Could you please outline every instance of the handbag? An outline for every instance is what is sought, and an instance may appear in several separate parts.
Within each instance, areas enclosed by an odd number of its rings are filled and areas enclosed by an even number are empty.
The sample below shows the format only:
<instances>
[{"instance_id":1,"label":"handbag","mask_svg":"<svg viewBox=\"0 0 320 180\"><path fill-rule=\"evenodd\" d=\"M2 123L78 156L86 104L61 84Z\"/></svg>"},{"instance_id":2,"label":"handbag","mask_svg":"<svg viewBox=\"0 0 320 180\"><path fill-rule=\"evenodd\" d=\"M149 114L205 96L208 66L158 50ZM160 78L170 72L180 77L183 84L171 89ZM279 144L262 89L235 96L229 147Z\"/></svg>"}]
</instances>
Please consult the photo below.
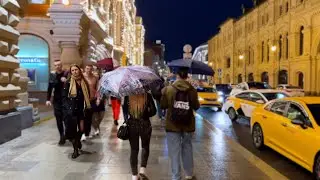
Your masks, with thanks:
<instances>
[{"instance_id":1,"label":"handbag","mask_svg":"<svg viewBox=\"0 0 320 180\"><path fill-rule=\"evenodd\" d=\"M117 137L122 140L128 140L129 138L129 126L126 120L120 127L117 133Z\"/></svg>"}]
</instances>

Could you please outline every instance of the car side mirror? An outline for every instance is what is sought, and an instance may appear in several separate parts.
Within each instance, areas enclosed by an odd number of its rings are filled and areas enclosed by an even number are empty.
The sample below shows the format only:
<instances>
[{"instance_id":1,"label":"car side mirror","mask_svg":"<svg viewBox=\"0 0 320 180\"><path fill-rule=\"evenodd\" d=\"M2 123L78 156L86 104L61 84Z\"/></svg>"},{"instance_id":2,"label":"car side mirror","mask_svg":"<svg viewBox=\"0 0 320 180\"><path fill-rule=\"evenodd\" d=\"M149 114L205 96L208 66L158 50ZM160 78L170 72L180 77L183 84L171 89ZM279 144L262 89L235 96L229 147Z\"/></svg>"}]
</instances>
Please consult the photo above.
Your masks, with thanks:
<instances>
[{"instance_id":1,"label":"car side mirror","mask_svg":"<svg viewBox=\"0 0 320 180\"><path fill-rule=\"evenodd\" d=\"M307 126L304 122L299 119L295 119L291 121L292 124L301 126L304 130L305 128L306 130Z\"/></svg>"},{"instance_id":2,"label":"car side mirror","mask_svg":"<svg viewBox=\"0 0 320 180\"><path fill-rule=\"evenodd\" d=\"M265 102L262 100L257 100L256 103L260 104L264 104Z\"/></svg>"}]
</instances>

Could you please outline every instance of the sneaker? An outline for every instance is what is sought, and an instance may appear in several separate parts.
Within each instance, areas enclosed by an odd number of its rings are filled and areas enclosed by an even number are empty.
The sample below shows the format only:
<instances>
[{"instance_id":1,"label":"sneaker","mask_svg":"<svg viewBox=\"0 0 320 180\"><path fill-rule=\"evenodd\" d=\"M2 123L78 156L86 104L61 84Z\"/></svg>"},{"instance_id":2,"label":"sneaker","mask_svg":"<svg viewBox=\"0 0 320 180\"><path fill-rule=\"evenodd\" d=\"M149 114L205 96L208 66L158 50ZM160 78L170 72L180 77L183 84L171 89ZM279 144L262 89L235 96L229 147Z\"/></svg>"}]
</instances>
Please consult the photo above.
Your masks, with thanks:
<instances>
[{"instance_id":1,"label":"sneaker","mask_svg":"<svg viewBox=\"0 0 320 180\"><path fill-rule=\"evenodd\" d=\"M81 141L86 141L86 139L87 139L85 135L83 134L81 138Z\"/></svg>"},{"instance_id":2,"label":"sneaker","mask_svg":"<svg viewBox=\"0 0 320 180\"><path fill-rule=\"evenodd\" d=\"M139 176L139 180L149 180L147 176L144 174L140 173Z\"/></svg>"},{"instance_id":3,"label":"sneaker","mask_svg":"<svg viewBox=\"0 0 320 180\"><path fill-rule=\"evenodd\" d=\"M188 180L192 180L193 178L193 176L186 176L185 179Z\"/></svg>"},{"instance_id":4,"label":"sneaker","mask_svg":"<svg viewBox=\"0 0 320 180\"><path fill-rule=\"evenodd\" d=\"M96 130L94 133L95 136L99 136L100 132L99 130Z\"/></svg>"},{"instance_id":5,"label":"sneaker","mask_svg":"<svg viewBox=\"0 0 320 180\"><path fill-rule=\"evenodd\" d=\"M114 120L114 125L117 126L118 126L118 121L116 120Z\"/></svg>"}]
</instances>

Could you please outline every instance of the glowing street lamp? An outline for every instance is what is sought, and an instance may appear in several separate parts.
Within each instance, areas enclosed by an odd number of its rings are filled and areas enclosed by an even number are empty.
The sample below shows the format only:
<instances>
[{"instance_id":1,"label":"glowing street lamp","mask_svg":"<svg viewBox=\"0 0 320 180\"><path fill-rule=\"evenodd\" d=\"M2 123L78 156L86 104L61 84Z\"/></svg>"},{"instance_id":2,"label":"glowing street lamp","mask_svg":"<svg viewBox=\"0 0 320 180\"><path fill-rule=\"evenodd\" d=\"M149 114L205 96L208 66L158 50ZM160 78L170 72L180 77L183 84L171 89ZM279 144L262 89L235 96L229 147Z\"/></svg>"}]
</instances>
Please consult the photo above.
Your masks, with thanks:
<instances>
[{"instance_id":1,"label":"glowing street lamp","mask_svg":"<svg viewBox=\"0 0 320 180\"><path fill-rule=\"evenodd\" d=\"M62 4L67 5L65 6L70 5L70 1L68 0L62 0Z\"/></svg>"},{"instance_id":2,"label":"glowing street lamp","mask_svg":"<svg viewBox=\"0 0 320 180\"><path fill-rule=\"evenodd\" d=\"M274 44L271 48L271 51L275 52L277 49L277 48Z\"/></svg>"},{"instance_id":3,"label":"glowing street lamp","mask_svg":"<svg viewBox=\"0 0 320 180\"><path fill-rule=\"evenodd\" d=\"M242 60L244 59L244 55L239 55L239 59Z\"/></svg>"},{"instance_id":4,"label":"glowing street lamp","mask_svg":"<svg viewBox=\"0 0 320 180\"><path fill-rule=\"evenodd\" d=\"M214 64L211 62L210 61L209 66L212 66Z\"/></svg>"}]
</instances>

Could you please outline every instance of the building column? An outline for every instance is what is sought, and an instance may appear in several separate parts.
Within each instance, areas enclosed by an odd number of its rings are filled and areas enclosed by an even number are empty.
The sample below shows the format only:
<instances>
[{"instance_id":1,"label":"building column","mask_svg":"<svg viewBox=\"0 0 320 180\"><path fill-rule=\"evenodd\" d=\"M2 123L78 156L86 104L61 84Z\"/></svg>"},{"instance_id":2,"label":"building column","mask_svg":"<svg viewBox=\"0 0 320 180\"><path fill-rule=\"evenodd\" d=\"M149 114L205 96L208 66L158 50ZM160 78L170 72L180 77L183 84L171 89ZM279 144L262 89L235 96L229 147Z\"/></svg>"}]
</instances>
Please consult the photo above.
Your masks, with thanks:
<instances>
[{"instance_id":1,"label":"building column","mask_svg":"<svg viewBox=\"0 0 320 180\"><path fill-rule=\"evenodd\" d=\"M60 59L62 62L64 69L69 69L70 65L72 64L76 64L81 66L82 64L83 63L79 53L79 49L78 44L75 43L77 42L60 42L60 44L62 51L60 58Z\"/></svg>"},{"instance_id":2,"label":"building column","mask_svg":"<svg viewBox=\"0 0 320 180\"><path fill-rule=\"evenodd\" d=\"M80 57L79 48L79 43L81 30L80 27L80 21L83 14L83 10L80 4L79 0L70 0L70 5L62 5L60 0L56 0L51 6L49 10L50 16L54 23L53 30L53 37L55 41L59 43L62 52L60 58L62 62L64 69L68 69L71 64L75 64L82 65L84 60Z\"/></svg>"}]
</instances>

